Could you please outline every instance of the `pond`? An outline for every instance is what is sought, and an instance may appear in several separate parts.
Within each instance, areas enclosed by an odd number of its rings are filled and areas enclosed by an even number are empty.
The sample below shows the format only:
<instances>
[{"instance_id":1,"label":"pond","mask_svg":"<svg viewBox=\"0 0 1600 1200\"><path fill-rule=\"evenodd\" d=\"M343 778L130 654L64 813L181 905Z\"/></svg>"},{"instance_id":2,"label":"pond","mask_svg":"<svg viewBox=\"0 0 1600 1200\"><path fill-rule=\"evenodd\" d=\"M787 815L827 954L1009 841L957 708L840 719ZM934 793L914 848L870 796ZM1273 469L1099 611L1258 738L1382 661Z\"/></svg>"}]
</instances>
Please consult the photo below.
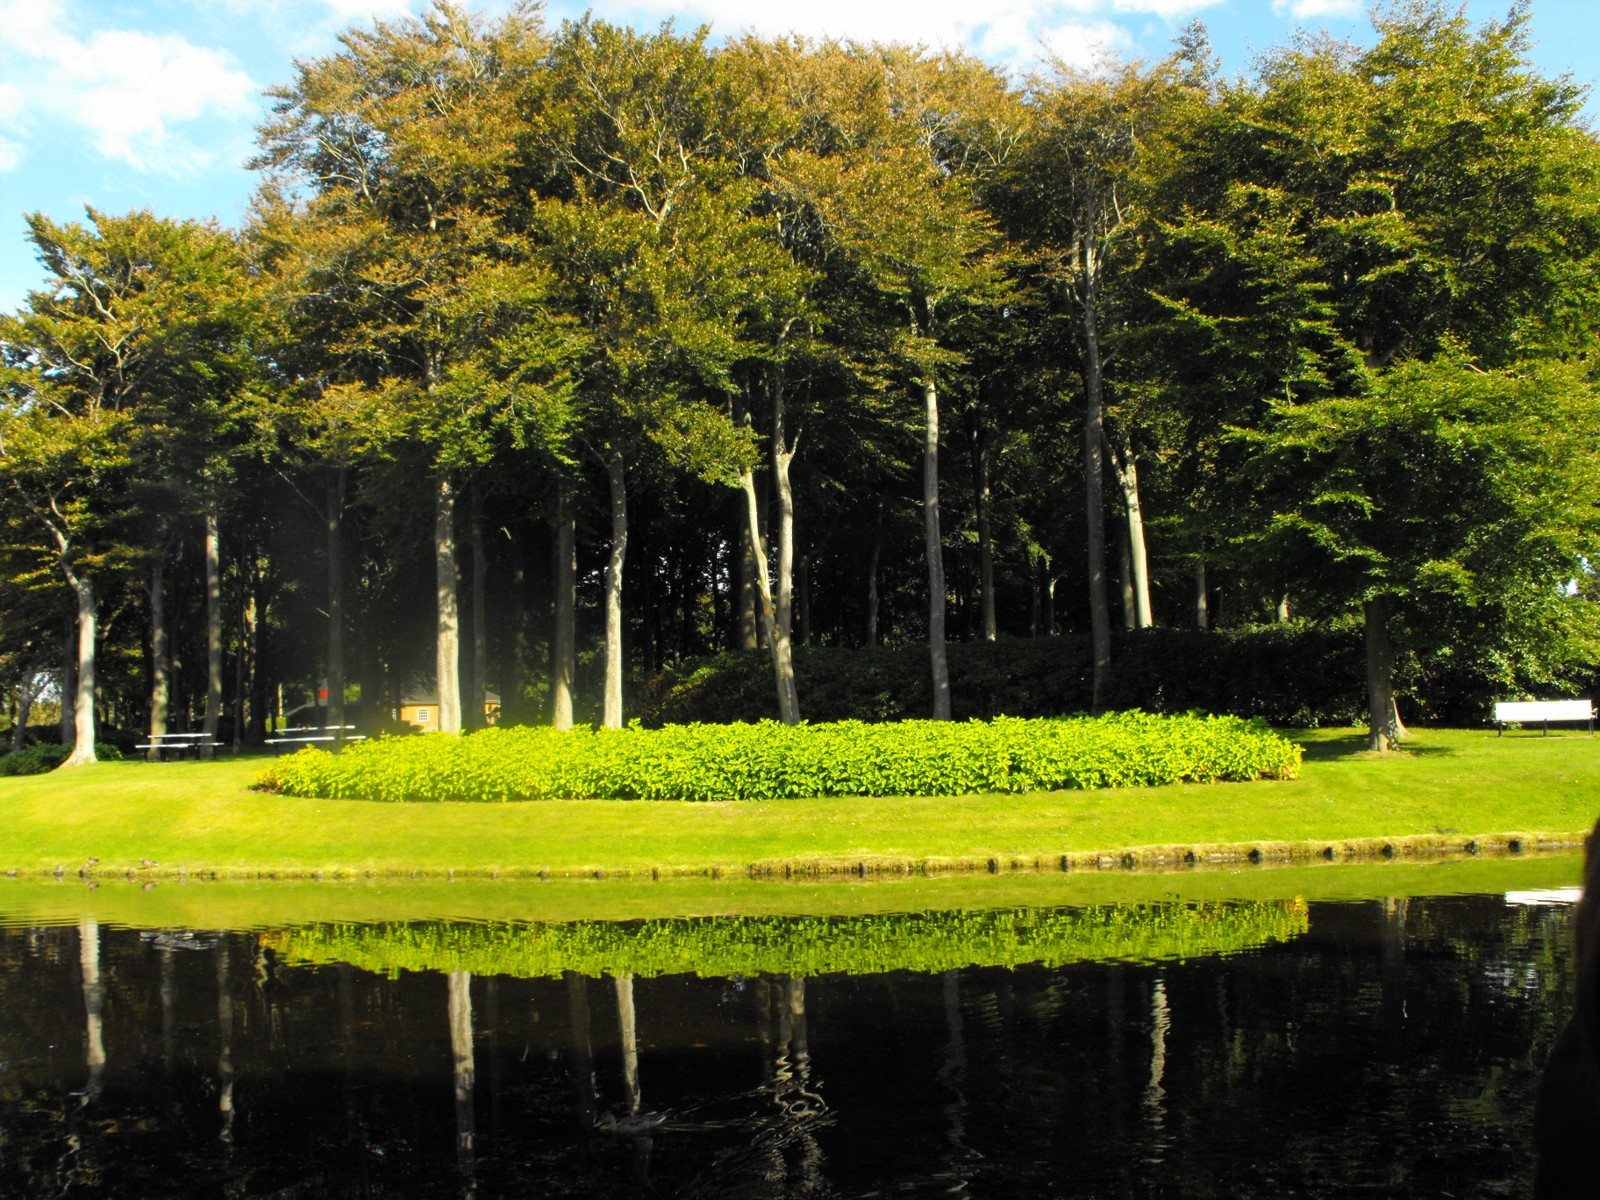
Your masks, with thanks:
<instances>
[{"instance_id":1,"label":"pond","mask_svg":"<svg viewBox=\"0 0 1600 1200\"><path fill-rule=\"evenodd\" d=\"M1274 870L797 886L728 882L681 892L621 883L415 889L352 885L174 886L9 884L0 895L0 1194L37 1196L1154 1197L1500 1197L1525 1193L1531 1173L1531 1106L1541 1064L1570 1007L1574 857L1497 862Z\"/></svg>"}]
</instances>

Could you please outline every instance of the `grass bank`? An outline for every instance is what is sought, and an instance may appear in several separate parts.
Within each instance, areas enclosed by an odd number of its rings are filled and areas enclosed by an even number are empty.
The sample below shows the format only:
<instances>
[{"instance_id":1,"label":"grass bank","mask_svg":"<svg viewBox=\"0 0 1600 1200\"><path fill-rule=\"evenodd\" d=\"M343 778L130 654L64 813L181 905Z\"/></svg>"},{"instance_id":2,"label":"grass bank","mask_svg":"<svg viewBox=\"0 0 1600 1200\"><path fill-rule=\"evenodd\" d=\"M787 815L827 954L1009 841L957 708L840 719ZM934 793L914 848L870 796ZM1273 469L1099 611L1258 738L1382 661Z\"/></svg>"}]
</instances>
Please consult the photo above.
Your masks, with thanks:
<instances>
[{"instance_id":1,"label":"grass bank","mask_svg":"<svg viewBox=\"0 0 1600 1200\"><path fill-rule=\"evenodd\" d=\"M1232 901L1361 901L1375 898L1488 893L1570 887L1582 879L1582 855L1563 853L1279 864L1191 870L1100 870L871 876L867 878L770 880L745 876L606 879L553 878L547 881L362 878L344 881L167 879L158 884L112 876L91 890L76 877L0 880L0 926L71 924L88 917L129 928L269 930L328 923L353 925L448 920L477 923L613 921L802 915L851 918L862 915L1085 906L1208 904Z\"/></svg>"},{"instance_id":2,"label":"grass bank","mask_svg":"<svg viewBox=\"0 0 1600 1200\"><path fill-rule=\"evenodd\" d=\"M266 760L249 758L208 763L110 764L0 782L0 870L35 877L90 869L97 876L177 877L570 877L912 872L946 869L1008 870L1090 865L1237 860L1254 852L1266 859L1459 851L1473 843L1486 850L1575 844L1600 812L1600 741L1579 735L1498 737L1483 731L1418 730L1405 751L1386 757L1370 755L1353 732L1320 730L1297 735L1307 748L1303 777L1294 781L943 798L807 799L728 803L552 801L504 805L400 805L269 796L248 790Z\"/></svg>"}]
</instances>

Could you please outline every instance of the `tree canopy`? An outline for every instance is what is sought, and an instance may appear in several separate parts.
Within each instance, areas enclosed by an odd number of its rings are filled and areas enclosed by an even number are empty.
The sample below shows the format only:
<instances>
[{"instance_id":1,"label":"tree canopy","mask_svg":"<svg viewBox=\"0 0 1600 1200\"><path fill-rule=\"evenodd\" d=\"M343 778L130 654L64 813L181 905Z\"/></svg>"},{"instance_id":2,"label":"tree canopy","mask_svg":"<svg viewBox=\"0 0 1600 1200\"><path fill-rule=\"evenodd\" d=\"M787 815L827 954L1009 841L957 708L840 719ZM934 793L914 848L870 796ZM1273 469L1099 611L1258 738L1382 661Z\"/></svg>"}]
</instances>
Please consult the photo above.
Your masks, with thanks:
<instances>
[{"instance_id":1,"label":"tree canopy","mask_svg":"<svg viewBox=\"0 0 1600 1200\"><path fill-rule=\"evenodd\" d=\"M51 677L84 762L100 725L157 730L225 712L240 743L306 701L331 725L394 723L408 701L453 730L488 720L625 723L641 677L720 650L767 650L781 718L801 719L793 646L927 645L934 716L950 715L945 642L1084 633L1097 708L1118 691L1113 628L1303 620L1363 637L1373 747L1391 747L1434 676L1506 693L1567 685L1600 665L1600 392L1600 143L1579 118L1581 91L1528 65L1526 5L1481 27L1435 0L1398 0L1375 9L1370 46L1306 40L1268 51L1248 78L1218 78L1201 26L1187 28L1166 60L1016 80L969 56L919 47L627 29L590 17L548 29L536 4L491 19L440 0L422 16L347 31L334 54L298 63L258 136L262 185L243 233L138 212L29 226L49 284L0 322L3 681L22 709Z\"/></svg>"}]
</instances>

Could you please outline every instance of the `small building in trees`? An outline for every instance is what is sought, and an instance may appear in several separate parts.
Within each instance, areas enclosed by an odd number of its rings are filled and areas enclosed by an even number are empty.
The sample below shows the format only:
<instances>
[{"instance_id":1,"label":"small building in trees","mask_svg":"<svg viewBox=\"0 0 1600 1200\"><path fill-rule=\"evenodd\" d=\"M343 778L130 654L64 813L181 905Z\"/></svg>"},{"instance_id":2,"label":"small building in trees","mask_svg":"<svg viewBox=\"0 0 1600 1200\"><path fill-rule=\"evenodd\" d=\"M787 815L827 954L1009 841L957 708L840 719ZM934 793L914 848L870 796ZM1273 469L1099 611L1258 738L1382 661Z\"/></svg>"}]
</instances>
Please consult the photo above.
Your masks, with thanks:
<instances>
[{"instance_id":1,"label":"small building in trees","mask_svg":"<svg viewBox=\"0 0 1600 1200\"><path fill-rule=\"evenodd\" d=\"M418 698L406 698L401 700L396 711L396 720L424 732L437 731L439 710L437 698L431 695L425 695ZM488 690L484 695L484 724L492 726L498 724L501 710L501 702L498 694Z\"/></svg>"}]
</instances>

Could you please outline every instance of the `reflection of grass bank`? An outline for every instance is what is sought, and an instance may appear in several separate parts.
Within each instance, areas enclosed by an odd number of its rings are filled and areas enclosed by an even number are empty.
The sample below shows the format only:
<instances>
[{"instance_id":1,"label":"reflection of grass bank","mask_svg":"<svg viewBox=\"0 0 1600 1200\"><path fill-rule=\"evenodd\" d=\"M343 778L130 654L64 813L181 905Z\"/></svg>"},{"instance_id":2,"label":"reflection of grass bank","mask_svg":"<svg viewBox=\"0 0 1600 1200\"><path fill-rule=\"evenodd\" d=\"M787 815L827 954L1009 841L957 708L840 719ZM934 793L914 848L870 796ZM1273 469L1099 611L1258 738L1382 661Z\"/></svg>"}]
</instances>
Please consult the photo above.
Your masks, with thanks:
<instances>
[{"instance_id":1,"label":"reflection of grass bank","mask_svg":"<svg viewBox=\"0 0 1600 1200\"><path fill-rule=\"evenodd\" d=\"M117 879L91 890L78 881L0 880L0 925L54 925L91 917L106 923L141 928L275 929L309 924L399 922L447 919L487 922L636 921L671 917L788 915L841 916L1010 908L1282 900L1341 901L1394 897L1505 892L1573 885L1581 879L1582 855L1568 853L1433 860L1250 866L1149 871L1106 870L894 876L838 881L752 879L747 877L528 881L465 879L452 883L422 880L164 882L154 888Z\"/></svg>"},{"instance_id":2,"label":"reflection of grass bank","mask_svg":"<svg viewBox=\"0 0 1600 1200\"><path fill-rule=\"evenodd\" d=\"M767 974L811 976L833 973L867 974L898 970L932 973L969 966L1061 965L1081 961L1168 961L1231 953L1298 936L1309 928L1304 900L1113 906L1049 910L956 911L835 918L750 916L562 924L390 923L375 925L316 925L263 935L263 941L290 963L344 963L391 976L402 970L462 971L527 978L556 976L567 970L589 976L697 974L706 977Z\"/></svg>"},{"instance_id":3,"label":"reflection of grass bank","mask_svg":"<svg viewBox=\"0 0 1600 1200\"><path fill-rule=\"evenodd\" d=\"M167 764L109 764L46 776L0 780L0 868L46 876L59 865L70 879L93 856L101 876L126 872L169 879L178 874L338 876L524 876L722 873L903 869L1058 867L1064 855L1074 867L1131 853L1142 866L1158 857L1241 855L1257 847L1267 856L1395 852L1449 850L1477 839L1490 849L1514 836L1527 845L1580 840L1600 807L1600 743L1583 736L1496 736L1483 731L1420 731L1410 751L1379 760L1348 745L1348 731L1314 731L1298 736L1309 752L1298 781L944 798L868 798L696 804L574 801L500 805L384 805L269 796L247 790L262 760Z\"/></svg>"}]
</instances>

